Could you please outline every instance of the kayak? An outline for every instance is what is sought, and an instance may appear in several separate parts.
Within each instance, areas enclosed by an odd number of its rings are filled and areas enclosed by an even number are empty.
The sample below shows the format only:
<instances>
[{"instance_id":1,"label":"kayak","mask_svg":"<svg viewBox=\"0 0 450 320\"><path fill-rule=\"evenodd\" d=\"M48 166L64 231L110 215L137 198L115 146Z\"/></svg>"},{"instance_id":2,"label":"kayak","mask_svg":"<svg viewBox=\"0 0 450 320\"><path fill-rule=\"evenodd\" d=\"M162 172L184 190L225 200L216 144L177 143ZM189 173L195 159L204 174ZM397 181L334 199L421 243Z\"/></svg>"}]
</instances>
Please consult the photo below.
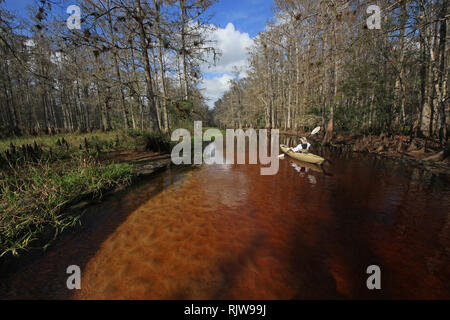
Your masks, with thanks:
<instances>
[{"instance_id":1,"label":"kayak","mask_svg":"<svg viewBox=\"0 0 450 320\"><path fill-rule=\"evenodd\" d=\"M320 165L325 161L325 159L319 156L318 156L306 151L298 152L294 152L288 149L290 148L285 145L280 145L280 150L281 148L282 152L291 157L294 159L309 163Z\"/></svg>"},{"instance_id":2,"label":"kayak","mask_svg":"<svg viewBox=\"0 0 450 320\"><path fill-rule=\"evenodd\" d=\"M320 165L325 161L325 159L319 156L313 154L307 151L298 152L294 152L288 149L290 148L285 145L280 145L280 150L281 148L282 152L294 159L309 163Z\"/></svg>"}]
</instances>

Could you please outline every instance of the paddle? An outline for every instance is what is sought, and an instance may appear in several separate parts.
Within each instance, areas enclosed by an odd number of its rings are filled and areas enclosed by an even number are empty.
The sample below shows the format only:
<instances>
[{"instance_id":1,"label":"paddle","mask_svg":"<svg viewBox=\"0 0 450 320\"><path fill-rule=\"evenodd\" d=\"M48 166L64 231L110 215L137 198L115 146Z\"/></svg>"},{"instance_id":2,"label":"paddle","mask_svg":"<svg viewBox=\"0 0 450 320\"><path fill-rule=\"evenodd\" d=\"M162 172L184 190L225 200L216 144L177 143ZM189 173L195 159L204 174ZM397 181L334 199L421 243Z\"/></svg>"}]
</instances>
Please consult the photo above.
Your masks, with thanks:
<instances>
[{"instance_id":1,"label":"paddle","mask_svg":"<svg viewBox=\"0 0 450 320\"><path fill-rule=\"evenodd\" d=\"M320 125L319 127L315 128L308 136L309 138L310 135L314 135L318 133L321 129Z\"/></svg>"},{"instance_id":2,"label":"paddle","mask_svg":"<svg viewBox=\"0 0 450 320\"><path fill-rule=\"evenodd\" d=\"M320 125L319 127L317 127L306 137L310 137L309 136L317 134L321 129ZM284 152L282 155L281 153L278 157L281 159L283 159L285 155Z\"/></svg>"}]
</instances>

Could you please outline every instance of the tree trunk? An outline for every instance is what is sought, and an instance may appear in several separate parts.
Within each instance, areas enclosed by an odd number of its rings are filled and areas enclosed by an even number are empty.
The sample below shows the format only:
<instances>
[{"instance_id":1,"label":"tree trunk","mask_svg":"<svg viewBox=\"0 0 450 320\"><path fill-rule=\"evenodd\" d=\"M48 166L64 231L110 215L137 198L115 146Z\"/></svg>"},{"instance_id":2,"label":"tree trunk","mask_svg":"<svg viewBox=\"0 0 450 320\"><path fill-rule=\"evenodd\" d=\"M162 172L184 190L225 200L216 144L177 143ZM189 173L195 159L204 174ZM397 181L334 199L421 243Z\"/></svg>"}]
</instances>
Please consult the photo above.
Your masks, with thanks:
<instances>
[{"instance_id":1,"label":"tree trunk","mask_svg":"<svg viewBox=\"0 0 450 320\"><path fill-rule=\"evenodd\" d=\"M163 132L167 133L169 129L168 122L168 117L166 105L167 103L167 93L165 81L165 72L164 63L163 48L164 44L162 39L161 20L161 10L162 0L155 0L156 15L157 27L158 49L158 54L160 77L159 75L160 84L162 92L161 99L161 104L163 116Z\"/></svg>"},{"instance_id":2,"label":"tree trunk","mask_svg":"<svg viewBox=\"0 0 450 320\"><path fill-rule=\"evenodd\" d=\"M184 95L184 99L186 102L189 98L188 75L187 69L186 42L186 23L185 21L186 17L186 13L185 0L179 0L180 11L181 29L181 53L183 68L183 83Z\"/></svg>"},{"instance_id":3,"label":"tree trunk","mask_svg":"<svg viewBox=\"0 0 450 320\"><path fill-rule=\"evenodd\" d=\"M141 7L140 0L134 0L134 4L135 4L138 23L140 40L140 44L142 53L142 57L144 64L144 69L146 81L147 91L147 97L149 104L150 110L154 110L156 114L157 127L160 132L161 130L161 124L159 120L159 111L156 105L155 101L155 97L153 89L152 71L148 54L148 48L149 46L147 42L148 41L143 22L142 8Z\"/></svg>"}]
</instances>

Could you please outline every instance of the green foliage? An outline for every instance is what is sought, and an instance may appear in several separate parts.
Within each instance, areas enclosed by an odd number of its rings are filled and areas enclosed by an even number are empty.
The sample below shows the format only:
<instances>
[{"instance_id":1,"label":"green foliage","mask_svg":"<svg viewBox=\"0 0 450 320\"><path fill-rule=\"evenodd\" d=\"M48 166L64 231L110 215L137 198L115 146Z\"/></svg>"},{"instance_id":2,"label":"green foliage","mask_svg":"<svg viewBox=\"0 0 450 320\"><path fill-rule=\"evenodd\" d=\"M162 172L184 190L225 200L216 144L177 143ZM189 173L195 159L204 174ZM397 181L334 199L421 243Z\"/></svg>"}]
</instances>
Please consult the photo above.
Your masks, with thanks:
<instances>
[{"instance_id":1,"label":"green foliage","mask_svg":"<svg viewBox=\"0 0 450 320\"><path fill-rule=\"evenodd\" d=\"M10 148L11 143L18 146L29 144L33 146L34 142L44 149L54 148L59 147L57 143L63 139L73 148L78 148L80 144L83 145L86 139L92 147L99 144L105 147L105 151L111 151L115 149L126 149L136 143L135 139L126 132L121 130L109 131L105 132L99 131L94 131L90 133L80 134L75 133L65 134L60 134L51 136L47 135L35 136L24 136L5 139L0 141L0 153L5 151ZM119 144L115 144L118 136L119 138Z\"/></svg>"},{"instance_id":2,"label":"green foliage","mask_svg":"<svg viewBox=\"0 0 450 320\"><path fill-rule=\"evenodd\" d=\"M110 188L115 185L128 184L135 173L133 167L127 164L101 164L93 158L88 156L75 156L69 160L56 160L37 164L26 164L18 168L2 172L0 176L0 257L9 252L16 256L19 251L28 249L34 240L44 240L43 235L49 230L53 231L54 238L67 227L74 226L79 219L80 215L72 216L61 214L62 209L88 195L99 197L102 191Z\"/></svg>"},{"instance_id":3,"label":"green foliage","mask_svg":"<svg viewBox=\"0 0 450 320\"><path fill-rule=\"evenodd\" d=\"M178 128L193 129L193 121L202 121L205 125L209 125L213 123L212 116L212 111L198 99L192 98L186 101L178 100L180 101L173 101L167 105L167 109L170 116L173 122L171 127Z\"/></svg>"},{"instance_id":4,"label":"green foliage","mask_svg":"<svg viewBox=\"0 0 450 320\"><path fill-rule=\"evenodd\" d=\"M162 133L145 132L143 135L145 142L145 144L146 150L158 152L170 153L174 144L170 139L170 136L167 135Z\"/></svg>"},{"instance_id":5,"label":"green foliage","mask_svg":"<svg viewBox=\"0 0 450 320\"><path fill-rule=\"evenodd\" d=\"M63 209L87 196L100 197L103 191L118 185L127 185L135 174L134 168L127 164L102 163L98 160L101 154L116 151L144 149L150 133L131 130L127 132L123 131L95 132L84 134L70 134L62 135L12 138L0 141L0 214L0 256L10 253L15 255L22 250L27 250L32 242L45 247L46 243L39 243L48 240L48 233L52 232L55 237L62 231L79 221L80 215L71 216L62 213ZM156 135L160 141L165 141L162 136Z\"/></svg>"},{"instance_id":6,"label":"green foliage","mask_svg":"<svg viewBox=\"0 0 450 320\"><path fill-rule=\"evenodd\" d=\"M94 132L87 134L71 134L50 136L24 137L0 140L0 168L16 167L28 162L33 162L35 163L67 159L75 155L87 155L96 156L107 152L139 149L144 149L145 145L144 133L134 130L127 132L124 131Z\"/></svg>"}]
</instances>

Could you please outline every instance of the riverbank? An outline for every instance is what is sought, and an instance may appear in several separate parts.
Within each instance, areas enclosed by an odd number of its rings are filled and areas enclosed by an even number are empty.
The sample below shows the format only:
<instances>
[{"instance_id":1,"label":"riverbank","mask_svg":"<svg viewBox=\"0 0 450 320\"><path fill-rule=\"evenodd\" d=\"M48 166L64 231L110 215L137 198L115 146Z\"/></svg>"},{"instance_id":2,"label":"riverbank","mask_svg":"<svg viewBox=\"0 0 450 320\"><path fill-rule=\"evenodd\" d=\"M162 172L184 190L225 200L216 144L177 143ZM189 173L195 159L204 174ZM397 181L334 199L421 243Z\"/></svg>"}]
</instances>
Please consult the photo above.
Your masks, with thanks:
<instances>
[{"instance_id":1,"label":"riverbank","mask_svg":"<svg viewBox=\"0 0 450 320\"><path fill-rule=\"evenodd\" d=\"M83 208L91 202L100 200L106 193L116 192L125 188L138 178L150 175L170 164L170 155L166 155L170 148L168 138L150 133L128 132L116 131L118 132L96 132L89 134L78 134L16 138L0 141L0 186L1 190L0 203L0 257L16 256L30 249L46 249L64 230L72 228L79 223L83 213Z\"/></svg>"},{"instance_id":2,"label":"riverbank","mask_svg":"<svg viewBox=\"0 0 450 320\"><path fill-rule=\"evenodd\" d=\"M204 165L193 170L176 166L135 183L127 189L88 206L82 224L62 234L46 252L32 251L2 268L0 259L0 299L232 299L444 299L449 297L448 247L450 222L448 212L450 190L447 177L431 175L426 171L394 161L378 159L368 154L340 152L327 147L318 147L319 153L332 161L330 174L308 169L297 170L289 158L280 161L278 175L262 176L258 165ZM366 268L375 264L382 270L383 290L367 290ZM72 264L81 269L81 290L68 290L66 285L69 275L65 272ZM132 154L115 154L126 162Z\"/></svg>"},{"instance_id":3,"label":"riverbank","mask_svg":"<svg viewBox=\"0 0 450 320\"><path fill-rule=\"evenodd\" d=\"M139 178L148 176L170 165L170 150L173 145L167 137L146 132L96 132L88 134L77 134L20 138L0 141L0 186L1 190L0 205L0 257L17 255L32 248L45 249L62 232L80 223L84 208L94 201L99 201L107 194L123 190ZM345 133L336 135L328 147L344 152L368 153L378 157L393 158L409 164L420 166L435 173L449 173L450 165L448 155L436 141L420 139L409 140L402 136L367 136ZM321 144L323 132L319 135L310 137L313 142L313 147ZM294 133L284 133L293 136L298 136Z\"/></svg>"},{"instance_id":4,"label":"riverbank","mask_svg":"<svg viewBox=\"0 0 450 320\"><path fill-rule=\"evenodd\" d=\"M333 138L327 146L343 152L367 153L379 157L383 157L406 162L423 167L425 169L435 172L439 172L450 173L450 142L444 148L437 139L416 138L412 138L408 136L394 135L389 136L384 134L378 135L368 135L340 132L342 133L334 133ZM324 131L315 136L308 138L317 145L322 143ZM282 134L297 136L297 133L289 132L282 132Z\"/></svg>"}]
</instances>

